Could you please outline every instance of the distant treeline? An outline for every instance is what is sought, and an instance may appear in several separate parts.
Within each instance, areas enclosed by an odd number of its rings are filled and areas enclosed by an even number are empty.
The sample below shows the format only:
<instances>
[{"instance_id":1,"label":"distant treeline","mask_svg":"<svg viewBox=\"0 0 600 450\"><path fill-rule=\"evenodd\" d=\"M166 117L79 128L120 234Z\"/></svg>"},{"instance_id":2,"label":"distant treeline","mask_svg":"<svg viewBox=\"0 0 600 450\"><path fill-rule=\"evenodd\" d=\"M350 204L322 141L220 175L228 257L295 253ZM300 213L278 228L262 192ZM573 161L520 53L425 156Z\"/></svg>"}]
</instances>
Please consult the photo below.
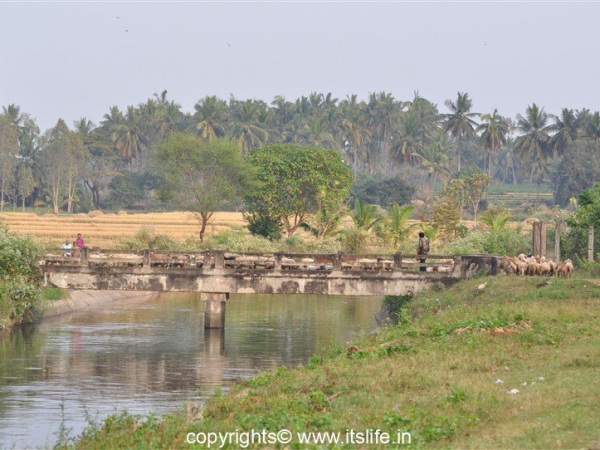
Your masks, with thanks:
<instances>
[{"instance_id":1,"label":"distant treeline","mask_svg":"<svg viewBox=\"0 0 600 450\"><path fill-rule=\"evenodd\" d=\"M385 92L373 93L364 101L353 95L341 100L329 94L315 93L290 101L277 95L270 103L260 100L222 99L207 95L195 104L193 113L187 113L164 92L122 112L116 105L110 108L98 125L83 117L70 127L60 118L54 127L42 132L31 115L13 104L4 106L0 119L0 208L37 206L59 211L75 212L101 208L160 208L164 206L154 193L157 187L155 154L159 144L174 131L194 134L206 140L225 137L238 141L244 155L268 143L293 143L337 150L352 170L355 180L401 178L413 189L416 197L429 198L437 183L446 183L467 166L475 166L499 183L528 183L532 186L550 182L554 186L556 203L564 205L600 178L600 112L565 108L553 115L534 103L515 118L504 117L498 111L474 112L469 94L459 92L454 99L445 101L449 114L440 113L436 104L416 94L412 100L402 101Z\"/></svg>"}]
</instances>

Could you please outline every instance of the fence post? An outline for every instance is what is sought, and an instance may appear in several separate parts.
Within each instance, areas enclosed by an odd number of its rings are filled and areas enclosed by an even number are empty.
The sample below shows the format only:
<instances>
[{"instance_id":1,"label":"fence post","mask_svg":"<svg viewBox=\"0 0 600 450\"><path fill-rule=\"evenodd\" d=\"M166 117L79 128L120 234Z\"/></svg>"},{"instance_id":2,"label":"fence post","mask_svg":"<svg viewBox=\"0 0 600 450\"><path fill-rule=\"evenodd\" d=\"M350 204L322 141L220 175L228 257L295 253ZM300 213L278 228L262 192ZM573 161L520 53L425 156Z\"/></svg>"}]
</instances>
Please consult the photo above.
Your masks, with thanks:
<instances>
[{"instance_id":1,"label":"fence post","mask_svg":"<svg viewBox=\"0 0 600 450\"><path fill-rule=\"evenodd\" d=\"M225 265L224 255L224 251L216 251L214 252L215 260L215 269L223 269Z\"/></svg>"},{"instance_id":2,"label":"fence post","mask_svg":"<svg viewBox=\"0 0 600 450\"><path fill-rule=\"evenodd\" d=\"M342 252L339 252L333 255L333 269L336 270L342 270Z\"/></svg>"},{"instance_id":3,"label":"fence post","mask_svg":"<svg viewBox=\"0 0 600 450\"><path fill-rule=\"evenodd\" d=\"M396 271L401 271L402 269L402 253L395 253L394 256L393 270Z\"/></svg>"},{"instance_id":4,"label":"fence post","mask_svg":"<svg viewBox=\"0 0 600 450\"><path fill-rule=\"evenodd\" d=\"M81 250L81 261L82 265L87 266L89 262L89 248L87 247L83 247Z\"/></svg>"},{"instance_id":5,"label":"fence post","mask_svg":"<svg viewBox=\"0 0 600 450\"><path fill-rule=\"evenodd\" d=\"M558 220L556 221L555 234L555 240L554 257L554 261L559 262L561 257L560 252L560 229L562 224L562 220Z\"/></svg>"},{"instance_id":6,"label":"fence post","mask_svg":"<svg viewBox=\"0 0 600 450\"><path fill-rule=\"evenodd\" d=\"M588 232L588 260L593 262L594 258L594 227L590 225Z\"/></svg>"},{"instance_id":7,"label":"fence post","mask_svg":"<svg viewBox=\"0 0 600 450\"><path fill-rule=\"evenodd\" d=\"M149 267L151 266L150 249L147 249L143 250L143 259L142 266L145 267Z\"/></svg>"},{"instance_id":8,"label":"fence post","mask_svg":"<svg viewBox=\"0 0 600 450\"><path fill-rule=\"evenodd\" d=\"M202 268L205 269L210 269L212 265L212 252L208 250L204 252L203 264Z\"/></svg>"}]
</instances>

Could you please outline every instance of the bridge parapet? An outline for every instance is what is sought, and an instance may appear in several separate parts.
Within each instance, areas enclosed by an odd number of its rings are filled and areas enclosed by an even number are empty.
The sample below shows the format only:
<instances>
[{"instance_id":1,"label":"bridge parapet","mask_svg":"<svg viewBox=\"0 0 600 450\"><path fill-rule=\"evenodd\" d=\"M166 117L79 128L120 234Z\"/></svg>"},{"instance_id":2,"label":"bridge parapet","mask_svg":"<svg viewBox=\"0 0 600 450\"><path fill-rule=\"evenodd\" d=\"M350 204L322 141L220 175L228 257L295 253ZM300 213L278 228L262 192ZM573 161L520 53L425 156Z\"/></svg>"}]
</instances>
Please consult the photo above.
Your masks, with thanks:
<instances>
[{"instance_id":1,"label":"bridge parapet","mask_svg":"<svg viewBox=\"0 0 600 450\"><path fill-rule=\"evenodd\" d=\"M424 273L420 269L425 268L424 272L439 272L455 274L457 266L456 256L443 255L427 255L424 263L419 262L424 256L400 254L346 254L341 252L330 254L298 253L286 253L280 252L264 253L233 252L217 250L210 250L199 252L169 252L150 250L108 250L84 248L78 256L61 254L60 250L46 255L40 262L41 266L133 267L177 268L255 270L329 272L338 270L347 271Z\"/></svg>"}]
</instances>

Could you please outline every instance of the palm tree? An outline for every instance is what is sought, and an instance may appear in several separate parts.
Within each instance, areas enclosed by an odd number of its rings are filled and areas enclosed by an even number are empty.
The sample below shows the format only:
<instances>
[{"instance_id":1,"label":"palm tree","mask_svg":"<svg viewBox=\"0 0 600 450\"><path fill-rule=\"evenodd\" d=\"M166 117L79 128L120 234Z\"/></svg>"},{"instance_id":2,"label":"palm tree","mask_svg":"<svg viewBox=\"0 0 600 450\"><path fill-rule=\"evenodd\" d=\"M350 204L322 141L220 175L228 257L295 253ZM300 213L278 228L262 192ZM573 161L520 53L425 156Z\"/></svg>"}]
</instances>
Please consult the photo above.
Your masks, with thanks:
<instances>
[{"instance_id":1,"label":"palm tree","mask_svg":"<svg viewBox=\"0 0 600 450\"><path fill-rule=\"evenodd\" d=\"M513 145L508 144L505 148L503 148L500 152L498 156L498 162L501 172L502 177L502 181L505 182L506 178L512 173L512 178L513 184L517 185L516 169L518 162L517 158L514 153L513 149Z\"/></svg>"},{"instance_id":2,"label":"palm tree","mask_svg":"<svg viewBox=\"0 0 600 450\"><path fill-rule=\"evenodd\" d=\"M268 141L269 134L264 124L259 122L259 114L262 108L264 107L262 103L250 99L243 102L239 102L232 99L231 104L232 115L231 134L233 137L239 140L242 146L243 153L246 154L255 148L259 147Z\"/></svg>"},{"instance_id":3,"label":"palm tree","mask_svg":"<svg viewBox=\"0 0 600 450\"><path fill-rule=\"evenodd\" d=\"M130 164L135 159L139 159L142 155L144 149L148 149L149 141L147 137L142 132L140 128L139 113L133 106L129 106L124 121L115 127L112 137L115 147L119 152L122 159Z\"/></svg>"},{"instance_id":4,"label":"palm tree","mask_svg":"<svg viewBox=\"0 0 600 450\"><path fill-rule=\"evenodd\" d=\"M21 125L24 118L20 111L20 107L14 104L9 104L7 107L3 106L3 114L19 129Z\"/></svg>"},{"instance_id":5,"label":"palm tree","mask_svg":"<svg viewBox=\"0 0 600 450\"><path fill-rule=\"evenodd\" d=\"M492 114L485 114L480 117L485 122L479 125L478 130L482 132L480 139L484 149L486 149L488 153L488 176L492 178L492 166L493 158L496 157L502 146L506 144L506 139L509 129L509 124L504 118L497 113L497 109L494 109Z\"/></svg>"},{"instance_id":6,"label":"palm tree","mask_svg":"<svg viewBox=\"0 0 600 450\"><path fill-rule=\"evenodd\" d=\"M579 125L579 121L574 113L572 109L563 108L560 117L554 117L554 124L549 126L549 130L556 133L549 139L549 145L553 152L559 156L562 156L567 148L571 146L578 136Z\"/></svg>"},{"instance_id":7,"label":"palm tree","mask_svg":"<svg viewBox=\"0 0 600 450\"><path fill-rule=\"evenodd\" d=\"M475 131L477 124L473 118L480 114L471 112L472 105L472 101L469 97L468 93L464 93L458 92L456 103L446 99L445 105L450 109L451 113L445 115L445 121L444 125L445 131L449 133L453 138L458 139L458 169L459 173L461 169L461 144L464 139L471 140L475 135Z\"/></svg>"},{"instance_id":8,"label":"palm tree","mask_svg":"<svg viewBox=\"0 0 600 450\"><path fill-rule=\"evenodd\" d=\"M371 132L366 125L364 118L364 102L358 103L356 95L352 95L346 100L342 101L340 105L341 115L341 127L344 133L345 149L348 145L352 147L352 160L353 174L356 179L359 161L363 158L361 150L365 141L371 137Z\"/></svg>"},{"instance_id":9,"label":"palm tree","mask_svg":"<svg viewBox=\"0 0 600 450\"><path fill-rule=\"evenodd\" d=\"M194 105L196 112L194 115L194 123L191 128L201 137L209 142L217 137L225 136L225 114L227 107L226 102L217 98L216 96L206 96Z\"/></svg>"},{"instance_id":10,"label":"palm tree","mask_svg":"<svg viewBox=\"0 0 600 450\"><path fill-rule=\"evenodd\" d=\"M307 123L301 133L303 142L307 144L332 149L337 147L336 142L332 134L324 128L324 119L320 117L315 117Z\"/></svg>"},{"instance_id":11,"label":"palm tree","mask_svg":"<svg viewBox=\"0 0 600 450\"><path fill-rule=\"evenodd\" d=\"M421 149L421 151L413 155L416 159L420 160L421 165L424 170L424 177L421 185L425 184L425 174L430 182L427 198L429 199L435 190L438 177L445 182L450 178L451 173L447 166L449 158L448 155L451 145L446 134L441 128L434 135L430 143Z\"/></svg>"},{"instance_id":12,"label":"palm tree","mask_svg":"<svg viewBox=\"0 0 600 450\"><path fill-rule=\"evenodd\" d=\"M534 103L527 108L525 117L517 115L518 122L517 126L522 135L515 140L515 153L524 161L528 160L532 163L530 175L530 187L533 183L534 171L538 174L539 181L539 175L544 173L540 166L545 164L552 153L552 148L548 145L549 141L548 115L543 111L545 110Z\"/></svg>"},{"instance_id":13,"label":"palm tree","mask_svg":"<svg viewBox=\"0 0 600 450\"><path fill-rule=\"evenodd\" d=\"M479 215L479 219L483 222L489 227L491 231L498 231L502 230L505 226L508 220L512 215L510 211L506 210L495 211L490 209L488 209Z\"/></svg>"},{"instance_id":14,"label":"palm tree","mask_svg":"<svg viewBox=\"0 0 600 450\"><path fill-rule=\"evenodd\" d=\"M407 238L411 230L416 227L416 224L407 224L414 212L415 207L411 205L406 205L400 206L395 201L391 208L387 212L387 214L384 220L384 226L385 232L395 249Z\"/></svg>"},{"instance_id":15,"label":"palm tree","mask_svg":"<svg viewBox=\"0 0 600 450\"><path fill-rule=\"evenodd\" d=\"M271 104L274 108L274 114L273 114L275 133L273 129L270 134L281 136L284 128L291 119L292 119L294 110L294 104L290 102L286 101L285 97L281 96L276 96Z\"/></svg>"},{"instance_id":16,"label":"palm tree","mask_svg":"<svg viewBox=\"0 0 600 450\"><path fill-rule=\"evenodd\" d=\"M583 130L582 137L592 140L596 145L599 150L600 148L600 112L596 111L593 115L588 110L587 114L582 114L581 121L581 125Z\"/></svg>"},{"instance_id":17,"label":"palm tree","mask_svg":"<svg viewBox=\"0 0 600 450\"><path fill-rule=\"evenodd\" d=\"M375 205L371 205L364 203L358 198L355 201L355 208L349 213L354 223L355 228L367 232L369 231L384 219L377 213L377 208Z\"/></svg>"},{"instance_id":18,"label":"palm tree","mask_svg":"<svg viewBox=\"0 0 600 450\"><path fill-rule=\"evenodd\" d=\"M367 104L366 111L369 125L372 131L372 139L370 145L366 148L371 152L368 156L370 174L374 171L376 165L383 166L382 168L389 170L390 151L392 146L392 134L395 122L400 112L402 104L395 101L394 97L390 94L383 91L379 93L371 93Z\"/></svg>"}]
</instances>

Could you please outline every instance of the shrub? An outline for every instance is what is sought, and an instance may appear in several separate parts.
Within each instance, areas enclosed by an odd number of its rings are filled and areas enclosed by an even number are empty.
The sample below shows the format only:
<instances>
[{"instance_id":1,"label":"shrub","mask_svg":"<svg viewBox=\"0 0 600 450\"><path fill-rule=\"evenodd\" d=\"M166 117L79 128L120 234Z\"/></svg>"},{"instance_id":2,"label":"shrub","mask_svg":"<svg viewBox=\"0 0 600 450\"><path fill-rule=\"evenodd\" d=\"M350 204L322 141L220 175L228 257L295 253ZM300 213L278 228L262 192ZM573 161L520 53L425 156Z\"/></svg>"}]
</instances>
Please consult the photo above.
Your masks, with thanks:
<instances>
[{"instance_id":1,"label":"shrub","mask_svg":"<svg viewBox=\"0 0 600 450\"><path fill-rule=\"evenodd\" d=\"M43 299L41 287L41 278L37 263L42 253L42 247L29 236L20 236L9 232L7 227L0 223L0 322L22 322L38 307L43 303Z\"/></svg>"},{"instance_id":2,"label":"shrub","mask_svg":"<svg viewBox=\"0 0 600 450\"><path fill-rule=\"evenodd\" d=\"M235 252L271 252L276 251L276 246L272 241L264 237L249 234L242 228L238 227L211 236L206 240L203 246L208 249L227 250Z\"/></svg>"},{"instance_id":3,"label":"shrub","mask_svg":"<svg viewBox=\"0 0 600 450\"><path fill-rule=\"evenodd\" d=\"M445 245L441 252L444 254L500 254L498 255L526 253L530 247L529 238L523 235L519 226L515 229L505 229L489 231L476 230L472 231L462 238L451 241L449 244Z\"/></svg>"},{"instance_id":4,"label":"shrub","mask_svg":"<svg viewBox=\"0 0 600 450\"><path fill-rule=\"evenodd\" d=\"M128 237L121 240L120 243L121 248L128 250L146 249L161 250L179 250L181 246L179 244L176 240L166 235L153 233L153 231L147 228L142 228L132 237Z\"/></svg>"}]
</instances>

